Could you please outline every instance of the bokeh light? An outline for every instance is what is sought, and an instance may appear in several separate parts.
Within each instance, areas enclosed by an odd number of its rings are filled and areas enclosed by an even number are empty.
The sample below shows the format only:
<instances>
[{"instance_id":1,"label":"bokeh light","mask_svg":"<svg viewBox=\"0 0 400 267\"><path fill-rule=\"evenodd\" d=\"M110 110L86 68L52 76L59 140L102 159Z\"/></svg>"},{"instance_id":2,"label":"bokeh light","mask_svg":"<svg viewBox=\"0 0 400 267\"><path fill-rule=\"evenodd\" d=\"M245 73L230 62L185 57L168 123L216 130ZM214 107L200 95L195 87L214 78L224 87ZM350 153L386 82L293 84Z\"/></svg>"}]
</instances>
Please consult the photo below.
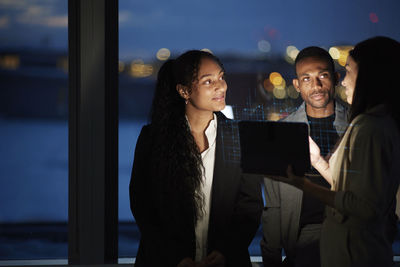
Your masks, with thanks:
<instances>
[{"instance_id":1,"label":"bokeh light","mask_svg":"<svg viewBox=\"0 0 400 267\"><path fill-rule=\"evenodd\" d=\"M369 18L372 23L378 23L379 19L377 15L377 14L372 12L372 13L369 14Z\"/></svg>"},{"instance_id":2,"label":"bokeh light","mask_svg":"<svg viewBox=\"0 0 400 267\"><path fill-rule=\"evenodd\" d=\"M279 99L283 99L287 97L286 90L284 89L280 89L276 87L273 90L273 94L275 98Z\"/></svg>"},{"instance_id":3,"label":"bokeh light","mask_svg":"<svg viewBox=\"0 0 400 267\"><path fill-rule=\"evenodd\" d=\"M276 87L282 84L283 80L283 78L279 76L276 77L272 79L274 80L271 81L275 87Z\"/></svg>"},{"instance_id":4,"label":"bokeh light","mask_svg":"<svg viewBox=\"0 0 400 267\"><path fill-rule=\"evenodd\" d=\"M335 47L331 47L329 50L329 54L330 54L332 58L336 60L339 59L340 55L340 53L339 49Z\"/></svg>"},{"instance_id":5,"label":"bokeh light","mask_svg":"<svg viewBox=\"0 0 400 267\"><path fill-rule=\"evenodd\" d=\"M69 69L69 64L68 57L64 56L59 58L58 57L57 63L57 67L63 70L65 72L63 73L68 73Z\"/></svg>"},{"instance_id":6,"label":"bokeh light","mask_svg":"<svg viewBox=\"0 0 400 267\"><path fill-rule=\"evenodd\" d=\"M287 93L289 97L293 99L297 99L299 96L299 91L298 93L293 85L291 85L287 87Z\"/></svg>"},{"instance_id":7,"label":"bokeh light","mask_svg":"<svg viewBox=\"0 0 400 267\"><path fill-rule=\"evenodd\" d=\"M263 87L265 90L266 91L271 93L272 91L273 93L274 86L270 80L271 79L268 78L264 79L263 83Z\"/></svg>"},{"instance_id":8,"label":"bokeh light","mask_svg":"<svg viewBox=\"0 0 400 267\"><path fill-rule=\"evenodd\" d=\"M273 29L269 29L268 31L268 35L271 39L275 39L278 38L279 32L277 29L271 28Z\"/></svg>"},{"instance_id":9,"label":"bokeh light","mask_svg":"<svg viewBox=\"0 0 400 267\"><path fill-rule=\"evenodd\" d=\"M286 53L288 57L292 59L294 61L297 56L299 52L299 50L294 46L288 46L286 49Z\"/></svg>"},{"instance_id":10,"label":"bokeh light","mask_svg":"<svg viewBox=\"0 0 400 267\"><path fill-rule=\"evenodd\" d=\"M20 64L20 59L18 55L14 55L10 54L11 55L6 55L0 56L0 67L4 69L14 70L18 68Z\"/></svg>"},{"instance_id":11,"label":"bokeh light","mask_svg":"<svg viewBox=\"0 0 400 267\"><path fill-rule=\"evenodd\" d=\"M276 72L271 72L269 76L269 79L273 85L280 84L282 81L282 77L280 73Z\"/></svg>"},{"instance_id":12,"label":"bokeh light","mask_svg":"<svg viewBox=\"0 0 400 267\"><path fill-rule=\"evenodd\" d=\"M279 89L285 89L286 85L286 81L283 78L280 73L276 72L272 72L269 76L269 78L274 87L278 88Z\"/></svg>"},{"instance_id":13,"label":"bokeh light","mask_svg":"<svg viewBox=\"0 0 400 267\"><path fill-rule=\"evenodd\" d=\"M337 61L341 66L345 66L349 52L352 48L353 50L353 46L337 46L335 47L339 52L339 59L338 57Z\"/></svg>"},{"instance_id":14,"label":"bokeh light","mask_svg":"<svg viewBox=\"0 0 400 267\"><path fill-rule=\"evenodd\" d=\"M148 64L144 64L143 60L139 59L138 59L131 62L130 71L130 75L136 78L140 78L147 77L153 74L153 69L152 65Z\"/></svg>"},{"instance_id":15,"label":"bokeh light","mask_svg":"<svg viewBox=\"0 0 400 267\"><path fill-rule=\"evenodd\" d=\"M270 52L271 50L271 45L268 41L264 40L260 40L258 43L258 47L259 51L266 53Z\"/></svg>"},{"instance_id":16,"label":"bokeh light","mask_svg":"<svg viewBox=\"0 0 400 267\"><path fill-rule=\"evenodd\" d=\"M271 121L278 121L280 118L280 114L276 112L272 112L267 115L267 119Z\"/></svg>"},{"instance_id":17,"label":"bokeh light","mask_svg":"<svg viewBox=\"0 0 400 267\"><path fill-rule=\"evenodd\" d=\"M280 80L280 83L275 85L276 88L284 90L286 87L286 82L282 77Z\"/></svg>"},{"instance_id":18,"label":"bokeh light","mask_svg":"<svg viewBox=\"0 0 400 267\"><path fill-rule=\"evenodd\" d=\"M124 71L125 69L125 63L123 61L119 61L118 68L118 69L120 73Z\"/></svg>"},{"instance_id":19,"label":"bokeh light","mask_svg":"<svg viewBox=\"0 0 400 267\"><path fill-rule=\"evenodd\" d=\"M271 86L272 88L272 92L274 97L278 99L283 99L287 97L286 88L286 82L285 80L280 73L276 72L271 72L269 76L269 81L264 81L264 88L269 92L271 92Z\"/></svg>"},{"instance_id":20,"label":"bokeh light","mask_svg":"<svg viewBox=\"0 0 400 267\"><path fill-rule=\"evenodd\" d=\"M171 54L169 49L165 48L160 48L162 49L159 49L156 55L157 59L161 61L165 61L166 60L170 57Z\"/></svg>"}]
</instances>

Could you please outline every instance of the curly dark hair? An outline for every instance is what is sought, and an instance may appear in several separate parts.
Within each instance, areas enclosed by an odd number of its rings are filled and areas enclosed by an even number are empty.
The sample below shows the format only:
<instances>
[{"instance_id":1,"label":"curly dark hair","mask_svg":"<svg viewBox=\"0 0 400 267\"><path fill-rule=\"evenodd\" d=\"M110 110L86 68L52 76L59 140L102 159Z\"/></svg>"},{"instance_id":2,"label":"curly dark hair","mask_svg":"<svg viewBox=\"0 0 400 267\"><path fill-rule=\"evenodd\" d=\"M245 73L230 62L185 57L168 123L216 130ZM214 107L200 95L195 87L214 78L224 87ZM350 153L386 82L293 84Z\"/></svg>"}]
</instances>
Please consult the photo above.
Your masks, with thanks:
<instances>
[{"instance_id":1,"label":"curly dark hair","mask_svg":"<svg viewBox=\"0 0 400 267\"><path fill-rule=\"evenodd\" d=\"M381 36L377 36L358 43L349 53L353 60L357 63L358 71L353 97L352 105L350 111L350 121L358 115L364 112L368 109L380 104L384 104L396 121L400 130L400 110L398 107L398 101L395 95L399 88L397 77L399 73L400 55L400 43L393 39Z\"/></svg>"},{"instance_id":2,"label":"curly dark hair","mask_svg":"<svg viewBox=\"0 0 400 267\"><path fill-rule=\"evenodd\" d=\"M202 59L206 58L211 59L215 62L223 69L223 66L217 57L210 53L198 50L191 50L186 52L174 60L169 60L163 64L158 73L155 94L153 100L151 112L151 124L154 147L153 162L156 169L157 182L161 188L162 193L159 197L160 205L168 205L167 210L170 218L173 211L170 207L175 207L175 212L189 216L193 219L192 223L194 223L203 215L203 207L204 197L200 189L202 182L202 159L197 145L191 133L185 114L185 101L180 95L177 90L177 85L179 84L187 87L190 92L198 77L198 72Z\"/></svg>"}]
</instances>

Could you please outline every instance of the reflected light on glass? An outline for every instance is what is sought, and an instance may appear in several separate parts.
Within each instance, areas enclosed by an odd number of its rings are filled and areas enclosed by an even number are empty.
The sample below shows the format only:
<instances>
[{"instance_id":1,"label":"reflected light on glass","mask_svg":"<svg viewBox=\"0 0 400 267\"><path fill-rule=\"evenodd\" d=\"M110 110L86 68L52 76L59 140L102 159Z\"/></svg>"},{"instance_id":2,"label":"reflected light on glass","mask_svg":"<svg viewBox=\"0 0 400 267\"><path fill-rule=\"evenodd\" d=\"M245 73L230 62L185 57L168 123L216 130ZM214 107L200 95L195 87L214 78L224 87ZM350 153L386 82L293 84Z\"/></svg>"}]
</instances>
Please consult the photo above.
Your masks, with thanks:
<instances>
[{"instance_id":1,"label":"reflected light on glass","mask_svg":"<svg viewBox=\"0 0 400 267\"><path fill-rule=\"evenodd\" d=\"M159 49L156 55L157 59L161 61L165 61L166 60L170 57L171 54L169 49L165 48L160 48L162 49Z\"/></svg>"},{"instance_id":2,"label":"reflected light on glass","mask_svg":"<svg viewBox=\"0 0 400 267\"><path fill-rule=\"evenodd\" d=\"M271 48L271 44L268 41L264 40L260 40L258 43L258 47L259 51L266 53L270 52Z\"/></svg>"},{"instance_id":3,"label":"reflected light on glass","mask_svg":"<svg viewBox=\"0 0 400 267\"><path fill-rule=\"evenodd\" d=\"M329 54L330 54L332 58L336 60L339 59L340 55L340 53L339 49L338 49L335 47L331 47L329 50Z\"/></svg>"}]
</instances>

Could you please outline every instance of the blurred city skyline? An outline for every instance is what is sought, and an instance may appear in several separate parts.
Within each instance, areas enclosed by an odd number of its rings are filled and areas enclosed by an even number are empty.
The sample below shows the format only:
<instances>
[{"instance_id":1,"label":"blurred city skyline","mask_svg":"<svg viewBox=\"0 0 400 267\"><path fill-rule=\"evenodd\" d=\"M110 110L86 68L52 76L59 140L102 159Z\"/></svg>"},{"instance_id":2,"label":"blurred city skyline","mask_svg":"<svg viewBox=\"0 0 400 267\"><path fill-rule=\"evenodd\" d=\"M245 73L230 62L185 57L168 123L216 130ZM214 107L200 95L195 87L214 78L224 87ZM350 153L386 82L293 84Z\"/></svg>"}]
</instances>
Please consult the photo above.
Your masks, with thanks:
<instances>
[{"instance_id":1,"label":"blurred city skyline","mask_svg":"<svg viewBox=\"0 0 400 267\"><path fill-rule=\"evenodd\" d=\"M202 1L182 0L161 1L155 0L141 1L119 0L119 56L121 60L140 58L147 60L155 57L160 48L167 48L173 55L189 49L201 49L206 48L218 54L230 54L251 57L265 57L285 54L287 46L294 46L300 49L314 44L328 49L332 46L354 45L361 40L378 35L383 35L400 40L400 18L397 14L400 10L400 0L385 0L381 1L367 0L308 1L286 0L217 1L207 0ZM68 0L0 0L0 49L48 49L67 50L68 42Z\"/></svg>"}]
</instances>

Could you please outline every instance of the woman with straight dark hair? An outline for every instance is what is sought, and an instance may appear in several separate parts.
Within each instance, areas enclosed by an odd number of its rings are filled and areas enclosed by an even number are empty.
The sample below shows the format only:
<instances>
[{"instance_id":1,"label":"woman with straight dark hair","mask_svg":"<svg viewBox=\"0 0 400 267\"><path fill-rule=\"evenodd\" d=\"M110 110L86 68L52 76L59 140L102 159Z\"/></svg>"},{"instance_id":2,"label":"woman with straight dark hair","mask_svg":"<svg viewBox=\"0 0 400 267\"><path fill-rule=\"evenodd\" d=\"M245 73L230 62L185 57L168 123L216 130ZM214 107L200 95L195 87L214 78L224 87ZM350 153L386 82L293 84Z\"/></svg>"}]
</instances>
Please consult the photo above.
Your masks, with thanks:
<instances>
[{"instance_id":1,"label":"woman with straight dark hair","mask_svg":"<svg viewBox=\"0 0 400 267\"><path fill-rule=\"evenodd\" d=\"M329 160L325 159L320 155L318 146L310 139L311 163L331 185L331 190L319 187L303 177L294 176L289 167L286 182L290 183L310 194L327 204L327 215L323 225L320 244L322 266L393 266L393 258L392 245L396 231L398 217L395 215L396 195L400 179L400 116L399 99L395 97L400 89L398 81L398 76L400 72L400 43L387 37L376 37L358 43L350 53L346 65L346 75L342 83L346 88L348 102L352 105L350 111L350 123L343 137Z\"/></svg>"},{"instance_id":2,"label":"woman with straight dark hair","mask_svg":"<svg viewBox=\"0 0 400 267\"><path fill-rule=\"evenodd\" d=\"M141 233L141 237L135 266L251 266L248 248L259 226L262 206L260 179L242 176L238 161L230 160L236 152L234 146L238 141L234 123L226 118L220 111L225 108L225 100L227 88L223 66L215 56L208 52L193 50L185 53L174 60L168 60L159 70L154 98L152 106L151 123L143 128L137 141L130 186L131 209Z\"/></svg>"}]
</instances>

